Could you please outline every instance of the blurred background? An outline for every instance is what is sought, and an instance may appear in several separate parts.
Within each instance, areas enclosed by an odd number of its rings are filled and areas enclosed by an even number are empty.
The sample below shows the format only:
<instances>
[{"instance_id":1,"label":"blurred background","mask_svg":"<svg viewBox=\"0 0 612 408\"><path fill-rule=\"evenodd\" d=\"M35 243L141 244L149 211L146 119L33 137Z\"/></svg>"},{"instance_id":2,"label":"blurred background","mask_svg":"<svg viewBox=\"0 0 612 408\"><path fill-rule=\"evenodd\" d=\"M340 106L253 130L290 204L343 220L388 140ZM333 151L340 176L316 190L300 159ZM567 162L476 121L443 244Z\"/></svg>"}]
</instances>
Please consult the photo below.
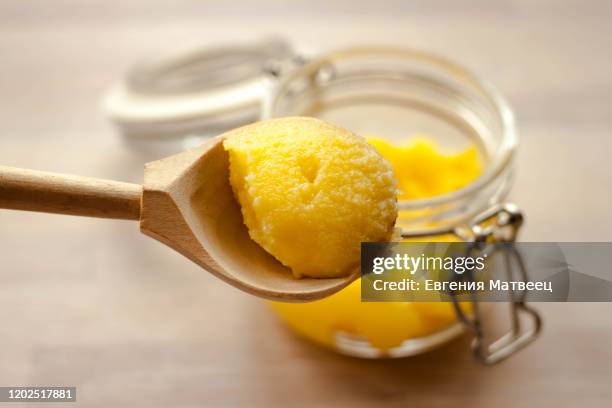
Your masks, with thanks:
<instances>
[{"instance_id":1,"label":"blurred background","mask_svg":"<svg viewBox=\"0 0 612 408\"><path fill-rule=\"evenodd\" d=\"M495 367L483 367L472 359L466 336L419 357L390 361L367 361L344 357L310 344L288 331L262 302L225 285L174 252L139 234L137 224L0 210L0 385L76 385L82 406L194 406L205 402L211 405L369 405L373 404L441 406L609 406L612 395L609 385L612 377L612 304L538 304L546 323L541 338L513 358ZM383 44L426 49L452 58L493 82L516 110L521 141L512 200L520 205L528 218L520 239L524 241L609 241L611 237L612 167L610 163L612 116L611 1L334 1L242 1L21 1L5 0L0 3L0 164L141 183L145 158L127 148L100 108L103 95L135 62L164 51L247 41L274 36L284 38L300 53L309 56L346 45Z\"/></svg>"}]
</instances>

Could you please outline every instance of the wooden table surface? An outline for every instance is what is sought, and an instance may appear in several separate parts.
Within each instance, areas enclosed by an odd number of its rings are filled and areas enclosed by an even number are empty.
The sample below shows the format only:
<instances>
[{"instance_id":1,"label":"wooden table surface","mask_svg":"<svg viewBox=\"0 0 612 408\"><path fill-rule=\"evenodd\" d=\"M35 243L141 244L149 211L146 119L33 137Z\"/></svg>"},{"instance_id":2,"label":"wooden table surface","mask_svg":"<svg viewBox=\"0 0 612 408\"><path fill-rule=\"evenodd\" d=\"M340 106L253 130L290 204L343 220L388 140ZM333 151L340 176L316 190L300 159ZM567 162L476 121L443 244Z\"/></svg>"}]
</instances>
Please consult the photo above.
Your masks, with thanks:
<instances>
[{"instance_id":1,"label":"wooden table surface","mask_svg":"<svg viewBox=\"0 0 612 408\"><path fill-rule=\"evenodd\" d=\"M397 406L470 407L611 406L612 390L612 304L538 304L546 322L543 334L537 342L502 365L486 368L472 361L466 337L419 357L393 361L367 361L343 357L311 345L290 333L261 301L230 288L155 241L140 235L136 223L6 211L0 211L0 385L77 385L79 405L100 407L239 406L369 406L379 402ZM286 37L299 49L311 53L348 44L383 43L431 49L461 61L498 85L517 111L522 142L513 197L529 217L521 239L533 241L610 241L612 237L612 137L612 48L612 3L605 1L453 1L356 3L346 0L329 4L300 1L288 7L281 2L117 1L4 1L0 5L0 164L139 182L145 157L125 148L99 109L101 94L137 59L162 49L248 39L277 33Z\"/></svg>"}]
</instances>

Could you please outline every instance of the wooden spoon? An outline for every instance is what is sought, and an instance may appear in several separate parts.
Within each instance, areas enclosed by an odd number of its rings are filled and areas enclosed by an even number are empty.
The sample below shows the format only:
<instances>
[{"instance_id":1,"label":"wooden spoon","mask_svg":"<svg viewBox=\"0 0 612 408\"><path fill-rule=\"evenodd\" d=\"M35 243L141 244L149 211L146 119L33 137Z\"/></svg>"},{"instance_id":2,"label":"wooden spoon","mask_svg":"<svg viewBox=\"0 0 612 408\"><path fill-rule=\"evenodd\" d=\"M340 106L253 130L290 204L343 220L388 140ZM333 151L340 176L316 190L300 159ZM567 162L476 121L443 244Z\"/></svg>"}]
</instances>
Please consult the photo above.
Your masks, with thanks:
<instances>
[{"instance_id":1,"label":"wooden spoon","mask_svg":"<svg viewBox=\"0 0 612 408\"><path fill-rule=\"evenodd\" d=\"M140 185L83 177L57 174L0 166L0 208L118 219L139 220L141 232L158 240L182 254L208 271L232 285L256 296L282 301L309 301L329 296L351 283L359 274L358 270L348 277L324 279L294 279L289 270L250 239L229 182L228 170L229 164L228 155L221 142L227 134L213 139L201 146L167 158L146 164L144 172L144 185Z\"/></svg>"}]
</instances>

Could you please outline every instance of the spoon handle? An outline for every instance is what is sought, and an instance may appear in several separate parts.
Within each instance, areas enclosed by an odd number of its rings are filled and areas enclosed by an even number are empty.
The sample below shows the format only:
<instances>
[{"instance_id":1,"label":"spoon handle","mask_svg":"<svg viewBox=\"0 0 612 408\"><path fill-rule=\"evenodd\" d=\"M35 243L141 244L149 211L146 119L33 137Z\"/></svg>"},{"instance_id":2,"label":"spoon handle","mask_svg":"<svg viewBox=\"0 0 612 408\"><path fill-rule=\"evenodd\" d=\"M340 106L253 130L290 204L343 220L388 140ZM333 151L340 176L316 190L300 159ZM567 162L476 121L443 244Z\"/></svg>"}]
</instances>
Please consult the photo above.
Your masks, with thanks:
<instances>
[{"instance_id":1,"label":"spoon handle","mask_svg":"<svg viewBox=\"0 0 612 408\"><path fill-rule=\"evenodd\" d=\"M106 218L139 220L140 216L142 189L140 185L100 179L43 172L31 170L0 166L0 208L31 211Z\"/></svg>"}]
</instances>

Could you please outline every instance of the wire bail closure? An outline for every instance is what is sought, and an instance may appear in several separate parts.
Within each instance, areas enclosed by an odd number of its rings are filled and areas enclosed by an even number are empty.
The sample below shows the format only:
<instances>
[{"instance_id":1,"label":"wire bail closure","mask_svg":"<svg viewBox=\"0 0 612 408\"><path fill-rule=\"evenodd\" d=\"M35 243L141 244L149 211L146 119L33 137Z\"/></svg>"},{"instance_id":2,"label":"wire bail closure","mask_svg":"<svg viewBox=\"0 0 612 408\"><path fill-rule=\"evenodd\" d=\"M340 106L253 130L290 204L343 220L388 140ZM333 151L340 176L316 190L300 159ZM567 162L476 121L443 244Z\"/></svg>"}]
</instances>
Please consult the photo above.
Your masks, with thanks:
<instances>
[{"instance_id":1,"label":"wire bail closure","mask_svg":"<svg viewBox=\"0 0 612 408\"><path fill-rule=\"evenodd\" d=\"M471 346L474 356L485 365L493 365L504 360L520 350L537 338L542 326L542 320L538 312L526 304L524 291L513 291L509 294L511 327L507 333L489 344L486 343L481 311L476 293L472 292L470 298L472 313L468 315L460 306L459 301L454 293L450 293L455 311L459 319L472 334L473 338ZM469 223L468 227L460 227L455 229L454 233L465 241L470 243L467 256L477 253L490 255L501 250L508 279L528 282L528 273L521 255L512 243L516 240L518 232L523 222L522 212L514 204L505 203L493 206L477 216ZM462 275L455 275L461 279L467 279L474 280L473 273L469 272ZM525 320L530 320L532 324L526 327Z\"/></svg>"}]
</instances>

